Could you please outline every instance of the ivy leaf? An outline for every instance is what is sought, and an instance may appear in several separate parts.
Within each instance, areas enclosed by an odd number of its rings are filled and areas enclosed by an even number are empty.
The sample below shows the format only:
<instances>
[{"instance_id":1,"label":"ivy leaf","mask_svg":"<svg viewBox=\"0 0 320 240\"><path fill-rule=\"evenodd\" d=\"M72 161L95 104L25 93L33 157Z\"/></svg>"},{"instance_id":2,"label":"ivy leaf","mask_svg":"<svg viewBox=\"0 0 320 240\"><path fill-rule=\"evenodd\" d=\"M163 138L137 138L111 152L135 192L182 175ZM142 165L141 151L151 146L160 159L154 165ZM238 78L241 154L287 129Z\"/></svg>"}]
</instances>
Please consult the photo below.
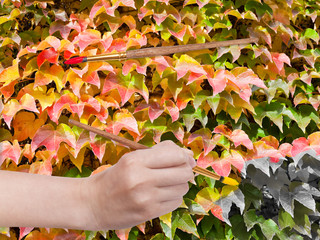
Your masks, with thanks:
<instances>
[{"instance_id":1,"label":"ivy leaf","mask_svg":"<svg viewBox=\"0 0 320 240\"><path fill-rule=\"evenodd\" d=\"M193 200L188 198L184 198L184 202L188 208L190 212L190 214L206 215L207 213L202 207L201 205Z\"/></svg>"},{"instance_id":2,"label":"ivy leaf","mask_svg":"<svg viewBox=\"0 0 320 240\"><path fill-rule=\"evenodd\" d=\"M133 112L135 113L144 109L148 109L148 113L150 121L152 122L160 116L164 111L164 109L160 107L160 105L156 102L152 102L148 104L145 104L143 103L136 107L135 111Z\"/></svg>"},{"instance_id":3,"label":"ivy leaf","mask_svg":"<svg viewBox=\"0 0 320 240\"><path fill-rule=\"evenodd\" d=\"M319 40L319 35L314 29L308 28L307 28L303 34L306 37L313 40L318 44Z\"/></svg>"},{"instance_id":4,"label":"ivy leaf","mask_svg":"<svg viewBox=\"0 0 320 240\"><path fill-rule=\"evenodd\" d=\"M35 114L31 112L19 111L15 116L12 122L12 125L14 129L14 138L18 140L18 141L22 141L28 138L32 139L36 131L42 126L43 126L47 119L47 115L46 112L42 112L38 119L35 118Z\"/></svg>"},{"instance_id":5,"label":"ivy leaf","mask_svg":"<svg viewBox=\"0 0 320 240\"><path fill-rule=\"evenodd\" d=\"M177 228L179 228L181 230L199 237L196 226L193 220L188 212L181 210L177 210L179 211L175 211L172 217L172 234L173 236L176 229Z\"/></svg>"},{"instance_id":6,"label":"ivy leaf","mask_svg":"<svg viewBox=\"0 0 320 240\"><path fill-rule=\"evenodd\" d=\"M230 191L232 191L226 196L221 198L215 203L220 206L222 210L222 214L224 221L230 225L231 227L231 224L229 220L229 213L232 205L234 202L236 206L240 208L240 212L243 213L245 205L244 198L244 196L241 190L236 188L232 186L224 186L222 191L225 191L224 188L231 188L227 190Z\"/></svg>"},{"instance_id":7,"label":"ivy leaf","mask_svg":"<svg viewBox=\"0 0 320 240\"><path fill-rule=\"evenodd\" d=\"M288 188L284 186L284 187L281 188L280 193L280 197L279 199L282 206L285 211L289 213L293 218L294 216L293 212L294 206L294 205L291 192L289 192Z\"/></svg>"},{"instance_id":8,"label":"ivy leaf","mask_svg":"<svg viewBox=\"0 0 320 240\"><path fill-rule=\"evenodd\" d=\"M193 126L196 119L200 121L202 123L203 127L205 127L208 121L208 118L205 112L200 108L199 108L195 110L192 106L188 105L182 112L182 116L188 132L190 131Z\"/></svg>"},{"instance_id":9,"label":"ivy leaf","mask_svg":"<svg viewBox=\"0 0 320 240\"><path fill-rule=\"evenodd\" d=\"M283 70L284 66L284 63L286 63L290 66L291 66L290 59L286 54L282 53L273 53L275 52L271 53L272 59L278 69L279 73Z\"/></svg>"},{"instance_id":10,"label":"ivy leaf","mask_svg":"<svg viewBox=\"0 0 320 240\"><path fill-rule=\"evenodd\" d=\"M204 149L204 156L205 156L211 152L214 148L216 145L216 143L214 139L212 139L212 134L210 130L206 128L202 128L194 132L189 136L188 140L188 144L193 143L191 142L198 141L198 139L201 143L201 150Z\"/></svg>"},{"instance_id":11,"label":"ivy leaf","mask_svg":"<svg viewBox=\"0 0 320 240\"><path fill-rule=\"evenodd\" d=\"M15 80L19 78L20 77L19 70L19 65L17 61L14 61L12 65L13 66L8 67L4 69L0 72L0 82L2 82L6 85Z\"/></svg>"},{"instance_id":12,"label":"ivy leaf","mask_svg":"<svg viewBox=\"0 0 320 240\"><path fill-rule=\"evenodd\" d=\"M117 89L120 95L122 105L124 105L131 97L135 92L137 92L143 96L147 103L149 99L149 94L148 89L145 84L144 81L144 76L140 75L133 75L132 77L130 73L126 76L122 75L118 70L114 73L110 72L107 76L106 80L104 82L103 91L102 89L102 94L104 94L111 90L116 89Z\"/></svg>"},{"instance_id":13,"label":"ivy leaf","mask_svg":"<svg viewBox=\"0 0 320 240\"><path fill-rule=\"evenodd\" d=\"M299 106L298 112L295 108L291 108L290 106L289 110L291 111L293 117L295 118L298 125L303 131L304 133L306 128L312 119L315 123L318 123L319 121L319 116L318 114L311 105L303 105Z\"/></svg>"},{"instance_id":14,"label":"ivy leaf","mask_svg":"<svg viewBox=\"0 0 320 240\"><path fill-rule=\"evenodd\" d=\"M289 227L291 230L292 228L295 224L295 223L292 217L288 212L284 211L281 209L279 213L278 220L281 231L282 230L287 227Z\"/></svg>"},{"instance_id":15,"label":"ivy leaf","mask_svg":"<svg viewBox=\"0 0 320 240\"><path fill-rule=\"evenodd\" d=\"M254 117L257 123L262 127L262 122L263 118L267 116L270 120L274 122L279 128L282 133L283 129L283 115L287 116L291 119L296 121L297 114L292 113L294 111L289 108L288 110L285 105L279 102L272 101L270 104L266 104L266 102L263 102L258 105L255 109L255 113Z\"/></svg>"},{"instance_id":16,"label":"ivy leaf","mask_svg":"<svg viewBox=\"0 0 320 240\"><path fill-rule=\"evenodd\" d=\"M263 157L265 158L258 158L246 161L244 169L248 169L246 168L250 165L253 165L256 169L260 169L263 173L269 177L270 177L269 162L267 157Z\"/></svg>"},{"instance_id":17,"label":"ivy leaf","mask_svg":"<svg viewBox=\"0 0 320 240\"><path fill-rule=\"evenodd\" d=\"M15 99L10 99L8 103L4 105L4 107L2 111L2 116L7 125L10 127L12 119L15 114L22 109L25 109L36 113L40 113L39 112L36 106L34 98L29 94L27 93L24 95L23 95L19 101L19 102Z\"/></svg>"},{"instance_id":18,"label":"ivy leaf","mask_svg":"<svg viewBox=\"0 0 320 240\"><path fill-rule=\"evenodd\" d=\"M58 54L54 48L49 48L42 51L38 54L37 59L37 63L39 68L40 68L42 64L46 61L47 61L54 64L58 64L58 59L59 55Z\"/></svg>"},{"instance_id":19,"label":"ivy leaf","mask_svg":"<svg viewBox=\"0 0 320 240\"><path fill-rule=\"evenodd\" d=\"M114 134L118 135L122 128L126 128L128 130L140 135L138 128L138 125L136 120L130 112L126 109L123 109L118 111L114 114L113 125L112 123L113 133Z\"/></svg>"},{"instance_id":20,"label":"ivy leaf","mask_svg":"<svg viewBox=\"0 0 320 240\"><path fill-rule=\"evenodd\" d=\"M201 189L197 194L194 200L197 203L201 205L203 209L207 212L215 205L214 202L216 202L220 197L220 195L217 189L213 189L209 187L208 187Z\"/></svg>"},{"instance_id":21,"label":"ivy leaf","mask_svg":"<svg viewBox=\"0 0 320 240\"><path fill-rule=\"evenodd\" d=\"M177 80L178 80L183 77L189 72L191 73L189 76L189 82L187 83L190 83L197 79L198 79L203 76L206 76L207 74L206 72L200 64L194 59L188 55L184 54L178 60L176 64L174 69L176 70L177 74Z\"/></svg>"},{"instance_id":22,"label":"ivy leaf","mask_svg":"<svg viewBox=\"0 0 320 240\"><path fill-rule=\"evenodd\" d=\"M220 133L227 137L230 140L235 143L235 147L238 147L240 144L248 148L249 149L253 149L253 145L247 134L242 130L241 129L237 129L233 131L232 131L229 129L224 125L220 125L216 127L213 132L216 133Z\"/></svg>"},{"instance_id":23,"label":"ivy leaf","mask_svg":"<svg viewBox=\"0 0 320 240\"><path fill-rule=\"evenodd\" d=\"M58 151L60 143L63 142L67 143L71 147L75 148L76 141L75 136L71 129L68 125L63 124L59 124L56 130L54 128L51 124L47 124L47 125L42 126L36 133L33 138L31 145L32 151L34 151L39 147L43 145L44 146L50 151Z\"/></svg>"},{"instance_id":24,"label":"ivy leaf","mask_svg":"<svg viewBox=\"0 0 320 240\"><path fill-rule=\"evenodd\" d=\"M147 65L145 65L141 66L140 62L136 60L126 60L122 68L122 74L125 76L129 73L135 70L140 74L146 75Z\"/></svg>"},{"instance_id":25,"label":"ivy leaf","mask_svg":"<svg viewBox=\"0 0 320 240\"><path fill-rule=\"evenodd\" d=\"M257 216L254 209L253 209L246 212L245 211L244 217L244 221L248 229L249 230L254 227L255 224L258 224L260 227L262 231L262 232L267 239L271 239L275 236L274 235L279 233L278 225L271 219L266 220L261 216Z\"/></svg>"},{"instance_id":26,"label":"ivy leaf","mask_svg":"<svg viewBox=\"0 0 320 240\"><path fill-rule=\"evenodd\" d=\"M12 145L9 141L4 141L0 142L0 165L8 158L12 160L17 164L18 164L21 153L21 150L19 144L17 140L14 140Z\"/></svg>"},{"instance_id":27,"label":"ivy leaf","mask_svg":"<svg viewBox=\"0 0 320 240\"><path fill-rule=\"evenodd\" d=\"M213 89L213 95L215 95L223 91L227 85L228 81L231 80L235 80L235 76L233 74L226 70L222 70L220 69L214 73L214 76L208 76L208 81L211 86Z\"/></svg>"},{"instance_id":28,"label":"ivy leaf","mask_svg":"<svg viewBox=\"0 0 320 240\"><path fill-rule=\"evenodd\" d=\"M268 84L268 88L265 90L267 93L268 99L268 103L270 103L273 98L274 98L277 91L278 90L279 90L284 93L285 93L286 96L289 97L289 87L287 83L281 79L277 79L277 80L270 81Z\"/></svg>"},{"instance_id":29,"label":"ivy leaf","mask_svg":"<svg viewBox=\"0 0 320 240\"><path fill-rule=\"evenodd\" d=\"M236 151L231 149L230 152L226 150L223 151L219 160L212 162L211 165L215 172L221 176L228 176L231 170L231 165L235 166L240 171L241 171L244 165L244 160L242 156L239 152Z\"/></svg>"},{"instance_id":30,"label":"ivy leaf","mask_svg":"<svg viewBox=\"0 0 320 240\"><path fill-rule=\"evenodd\" d=\"M46 68L42 70L37 71L35 77L34 88L38 87L39 86L47 85L53 81L54 81L58 92L62 91L61 90L64 86L62 82L63 76L64 78L65 73L62 67L57 65L53 65L50 67Z\"/></svg>"},{"instance_id":31,"label":"ivy leaf","mask_svg":"<svg viewBox=\"0 0 320 240\"><path fill-rule=\"evenodd\" d=\"M199 158L198 156L197 164L199 167L206 168L212 165L215 161L219 161L219 157L218 153L214 151L211 151L207 154L204 153L204 152L200 154Z\"/></svg>"},{"instance_id":32,"label":"ivy leaf","mask_svg":"<svg viewBox=\"0 0 320 240\"><path fill-rule=\"evenodd\" d=\"M91 143L90 141L90 145L94 154L95 154L100 161L100 163L102 163L102 159L105 153L106 145L106 139L102 137L98 136L95 136L94 140Z\"/></svg>"}]
</instances>

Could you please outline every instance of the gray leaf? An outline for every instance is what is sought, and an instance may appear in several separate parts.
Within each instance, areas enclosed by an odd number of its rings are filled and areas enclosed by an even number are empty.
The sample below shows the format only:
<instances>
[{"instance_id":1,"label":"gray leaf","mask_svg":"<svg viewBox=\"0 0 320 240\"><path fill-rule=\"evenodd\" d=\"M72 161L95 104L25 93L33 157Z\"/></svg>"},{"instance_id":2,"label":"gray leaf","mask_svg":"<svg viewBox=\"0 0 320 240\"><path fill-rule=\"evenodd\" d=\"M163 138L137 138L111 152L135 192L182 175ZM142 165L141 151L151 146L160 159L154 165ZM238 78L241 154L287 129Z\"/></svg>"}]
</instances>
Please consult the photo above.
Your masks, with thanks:
<instances>
[{"instance_id":1,"label":"gray leaf","mask_svg":"<svg viewBox=\"0 0 320 240\"><path fill-rule=\"evenodd\" d=\"M251 164L252 166L253 164L255 168L259 169L268 176L270 176L269 166L269 162L270 162L268 157L264 157L266 158L262 158L250 160L245 162L246 163L246 167Z\"/></svg>"},{"instance_id":2,"label":"gray leaf","mask_svg":"<svg viewBox=\"0 0 320 240\"><path fill-rule=\"evenodd\" d=\"M279 199L281 204L285 211L289 213L293 218L294 216L293 210L294 206L292 196L293 195L289 192L287 187L282 187L280 191L280 197Z\"/></svg>"},{"instance_id":3,"label":"gray leaf","mask_svg":"<svg viewBox=\"0 0 320 240\"><path fill-rule=\"evenodd\" d=\"M231 227L231 224L228 219L229 218L228 216L233 202L234 203L235 203L237 207L239 207L242 214L245 206L244 197L244 196L241 190L239 189L237 189L229 194L227 197L221 198L215 203L221 207L223 211L223 217L227 224L228 223Z\"/></svg>"},{"instance_id":4,"label":"gray leaf","mask_svg":"<svg viewBox=\"0 0 320 240\"><path fill-rule=\"evenodd\" d=\"M295 179L297 177L297 173L298 169L296 169L296 167L294 163L290 163L288 166L288 171L290 178L291 181Z\"/></svg>"},{"instance_id":5,"label":"gray leaf","mask_svg":"<svg viewBox=\"0 0 320 240\"><path fill-rule=\"evenodd\" d=\"M270 166L272 170L273 173L275 173L275 172L282 164L285 159L286 161L286 158L280 158L278 162L277 163L273 162L270 162Z\"/></svg>"}]
</instances>

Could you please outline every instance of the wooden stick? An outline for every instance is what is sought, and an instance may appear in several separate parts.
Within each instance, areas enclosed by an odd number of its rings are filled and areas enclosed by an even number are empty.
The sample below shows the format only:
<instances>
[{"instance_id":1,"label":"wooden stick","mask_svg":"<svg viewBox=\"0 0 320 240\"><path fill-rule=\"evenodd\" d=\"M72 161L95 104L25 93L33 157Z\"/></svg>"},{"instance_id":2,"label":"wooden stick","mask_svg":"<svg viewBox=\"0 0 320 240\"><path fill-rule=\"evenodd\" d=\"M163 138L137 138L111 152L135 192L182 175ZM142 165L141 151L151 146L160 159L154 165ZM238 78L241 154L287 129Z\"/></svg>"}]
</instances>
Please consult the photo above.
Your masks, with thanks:
<instances>
[{"instance_id":1,"label":"wooden stick","mask_svg":"<svg viewBox=\"0 0 320 240\"><path fill-rule=\"evenodd\" d=\"M232 45L238 45L252 43L258 41L258 38L248 38L244 39L240 39L223 41L210 42L199 44L192 44L169 46L143 48L134 50L130 50L125 52L120 52L104 54L97 55L84 57L85 56L71 58L63 63L67 64L75 64L83 62L100 61L106 61L130 59L150 57L167 55L177 53L192 51L207 49L220 47L224 47Z\"/></svg>"},{"instance_id":2,"label":"wooden stick","mask_svg":"<svg viewBox=\"0 0 320 240\"><path fill-rule=\"evenodd\" d=\"M246 44L254 42L256 42L259 40L256 38L245 38L247 39L242 39L230 40L224 41L210 42L199 44L192 44L182 45L168 46L149 48L145 48L133 50L130 50L126 52L127 58L139 58L150 57L166 55L183 52L193 51L213 48L230 46L231 45L237 45Z\"/></svg>"},{"instance_id":3,"label":"wooden stick","mask_svg":"<svg viewBox=\"0 0 320 240\"><path fill-rule=\"evenodd\" d=\"M117 142L136 150L139 149L149 149L150 147L141 144L119 136L106 132L96 128L79 122L71 119L69 119L69 123L89 131ZM206 169L197 166L193 168L194 172L222 182L227 184L230 185L238 185L238 182L233 179L226 177L219 176L219 175L212 172Z\"/></svg>"}]
</instances>

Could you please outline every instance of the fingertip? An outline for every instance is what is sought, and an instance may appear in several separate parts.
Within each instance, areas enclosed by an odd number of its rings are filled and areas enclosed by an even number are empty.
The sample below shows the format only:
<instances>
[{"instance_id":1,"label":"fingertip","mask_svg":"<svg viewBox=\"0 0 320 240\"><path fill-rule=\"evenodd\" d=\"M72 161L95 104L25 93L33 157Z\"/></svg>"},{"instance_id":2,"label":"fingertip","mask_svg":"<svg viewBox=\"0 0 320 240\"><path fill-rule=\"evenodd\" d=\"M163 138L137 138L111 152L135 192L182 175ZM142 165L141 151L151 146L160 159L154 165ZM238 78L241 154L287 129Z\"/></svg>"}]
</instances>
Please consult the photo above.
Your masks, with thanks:
<instances>
[{"instance_id":1,"label":"fingertip","mask_svg":"<svg viewBox=\"0 0 320 240\"><path fill-rule=\"evenodd\" d=\"M190 166L193 168L197 166L197 164L194 158L192 157L190 157L189 160Z\"/></svg>"},{"instance_id":2,"label":"fingertip","mask_svg":"<svg viewBox=\"0 0 320 240\"><path fill-rule=\"evenodd\" d=\"M187 154L193 158L194 154L192 150L186 148L182 149L186 152L187 152Z\"/></svg>"}]
</instances>

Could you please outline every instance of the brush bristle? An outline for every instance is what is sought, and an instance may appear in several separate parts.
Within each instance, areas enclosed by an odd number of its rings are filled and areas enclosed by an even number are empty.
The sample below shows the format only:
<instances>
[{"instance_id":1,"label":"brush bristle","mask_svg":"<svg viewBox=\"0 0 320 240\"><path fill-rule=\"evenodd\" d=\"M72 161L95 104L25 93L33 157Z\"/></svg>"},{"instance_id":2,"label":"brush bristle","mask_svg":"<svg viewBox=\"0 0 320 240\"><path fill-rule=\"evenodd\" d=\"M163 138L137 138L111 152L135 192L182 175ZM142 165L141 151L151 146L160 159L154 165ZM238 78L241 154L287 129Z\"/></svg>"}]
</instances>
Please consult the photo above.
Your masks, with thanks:
<instances>
[{"instance_id":1,"label":"brush bristle","mask_svg":"<svg viewBox=\"0 0 320 240\"><path fill-rule=\"evenodd\" d=\"M239 184L239 182L238 182L234 179L228 177L224 177L222 181L223 183L229 185L234 186L238 186Z\"/></svg>"},{"instance_id":2,"label":"brush bristle","mask_svg":"<svg viewBox=\"0 0 320 240\"><path fill-rule=\"evenodd\" d=\"M85 57L75 57L73 58L72 58L68 60L65 61L64 64L70 64L68 65L72 64L76 64L84 62Z\"/></svg>"}]
</instances>

